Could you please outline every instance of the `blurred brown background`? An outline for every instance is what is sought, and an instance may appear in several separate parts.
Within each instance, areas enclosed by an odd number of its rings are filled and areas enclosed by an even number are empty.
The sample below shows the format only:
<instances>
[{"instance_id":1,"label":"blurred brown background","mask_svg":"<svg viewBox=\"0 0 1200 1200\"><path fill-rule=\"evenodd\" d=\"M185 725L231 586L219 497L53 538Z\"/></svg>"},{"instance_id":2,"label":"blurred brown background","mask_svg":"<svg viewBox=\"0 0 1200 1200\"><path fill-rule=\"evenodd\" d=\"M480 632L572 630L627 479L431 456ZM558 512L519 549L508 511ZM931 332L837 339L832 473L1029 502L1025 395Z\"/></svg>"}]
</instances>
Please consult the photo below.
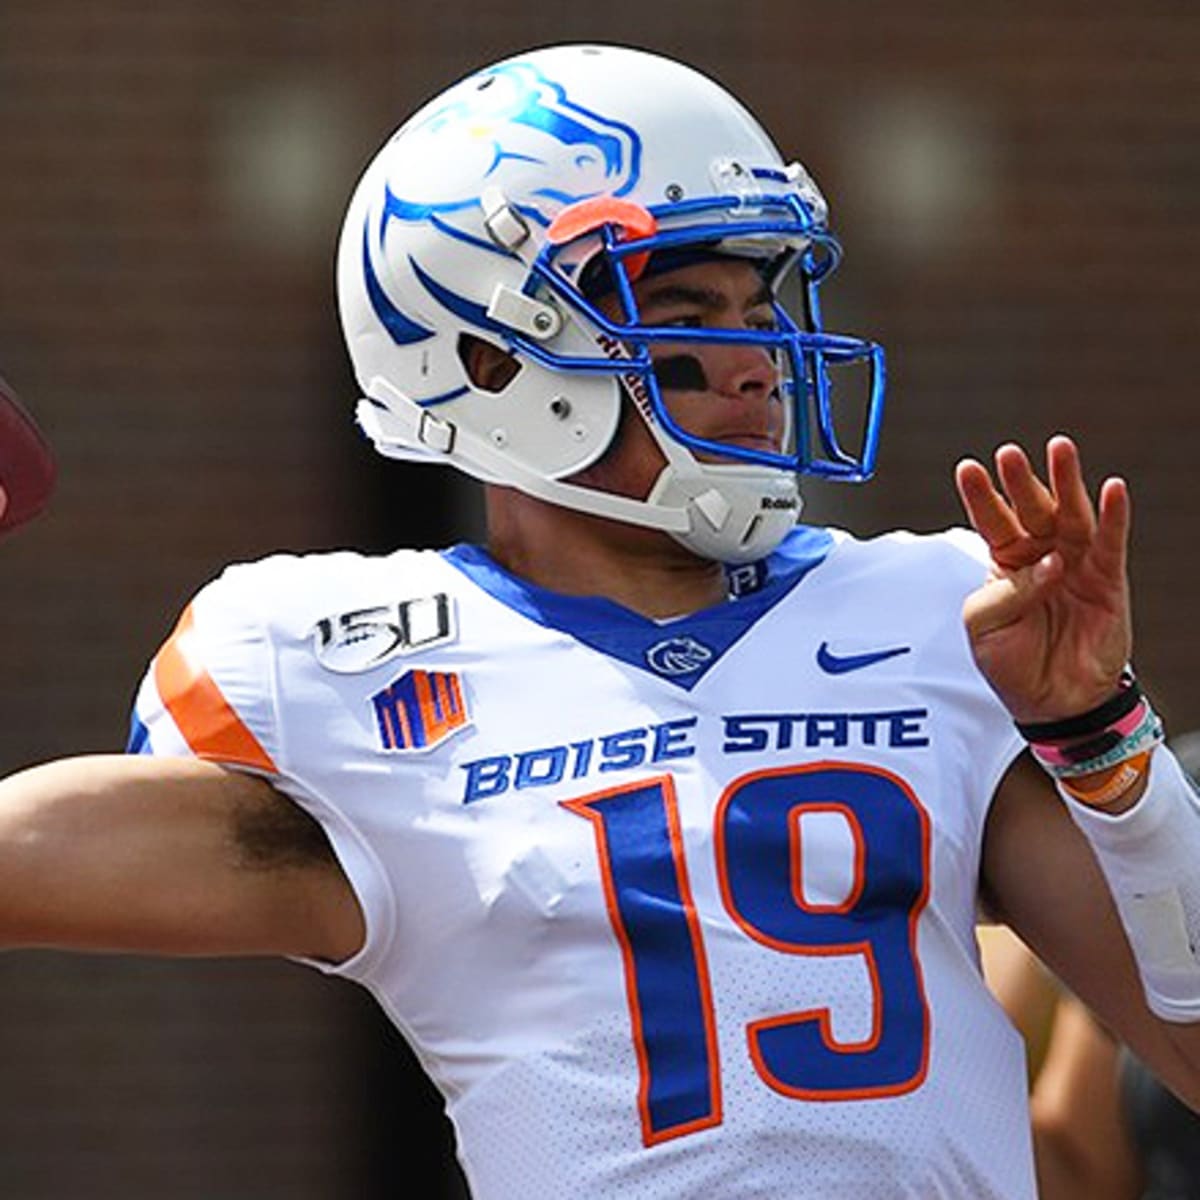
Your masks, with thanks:
<instances>
[{"instance_id":1,"label":"blurred brown background","mask_svg":"<svg viewBox=\"0 0 1200 1200\"><path fill-rule=\"evenodd\" d=\"M332 297L332 255L343 203L364 161L417 103L482 62L549 40L612 40L672 53L717 76L755 109L785 149L806 161L828 195L849 255L824 295L830 326L875 335L889 348L891 385L879 479L863 489L809 488L809 514L863 532L896 525L926 530L959 520L949 476L956 458L1016 437L1035 447L1059 428L1078 435L1094 478L1119 469L1134 485L1139 666L1175 731L1200 725L1200 637L1195 628L1195 356L1200 340L1200 11L1192 0L999 3L609 0L601 11L487 0L454 8L365 0L257 4L236 0L4 0L0 5L0 365L58 446L62 483L50 514L0 547L7 611L1 634L0 765L7 770L62 753L120 748L132 689L187 597L227 561L288 549L439 543L477 531L474 495L434 470L376 462L350 424L355 390L342 354ZM317 1198L459 1195L445 1160L447 1132L423 1082L364 994L288 963L162 963L29 952L0 957L0 1195L9 1200L74 1197ZM417 1184L426 1168L446 1182Z\"/></svg>"}]
</instances>

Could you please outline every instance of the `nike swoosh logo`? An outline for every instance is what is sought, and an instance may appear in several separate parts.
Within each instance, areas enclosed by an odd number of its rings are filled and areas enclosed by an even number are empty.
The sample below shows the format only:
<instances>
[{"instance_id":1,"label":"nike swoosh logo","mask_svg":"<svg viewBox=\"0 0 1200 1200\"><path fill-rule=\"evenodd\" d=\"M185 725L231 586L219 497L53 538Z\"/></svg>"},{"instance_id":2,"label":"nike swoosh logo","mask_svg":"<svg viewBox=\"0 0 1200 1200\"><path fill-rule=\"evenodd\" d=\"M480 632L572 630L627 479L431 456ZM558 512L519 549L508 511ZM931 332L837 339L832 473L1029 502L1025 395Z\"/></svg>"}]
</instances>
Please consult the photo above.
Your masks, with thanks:
<instances>
[{"instance_id":1,"label":"nike swoosh logo","mask_svg":"<svg viewBox=\"0 0 1200 1200\"><path fill-rule=\"evenodd\" d=\"M823 642L818 649L816 657L818 666L827 673L836 675L855 671L910 652L911 647L901 646L857 654L837 655L830 650L827 642Z\"/></svg>"}]
</instances>

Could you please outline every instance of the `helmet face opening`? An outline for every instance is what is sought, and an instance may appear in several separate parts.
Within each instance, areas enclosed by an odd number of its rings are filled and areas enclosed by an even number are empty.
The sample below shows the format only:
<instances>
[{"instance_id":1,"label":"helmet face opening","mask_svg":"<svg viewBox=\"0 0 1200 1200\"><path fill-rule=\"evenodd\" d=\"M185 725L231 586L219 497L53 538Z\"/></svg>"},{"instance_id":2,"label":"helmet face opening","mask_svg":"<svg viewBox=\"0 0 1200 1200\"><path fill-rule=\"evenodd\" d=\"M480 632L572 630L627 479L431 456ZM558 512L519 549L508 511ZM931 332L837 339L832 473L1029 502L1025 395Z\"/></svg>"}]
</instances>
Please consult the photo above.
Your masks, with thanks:
<instances>
[{"instance_id":1,"label":"helmet face opening","mask_svg":"<svg viewBox=\"0 0 1200 1200\"><path fill-rule=\"evenodd\" d=\"M840 245L799 196L760 194L747 214L744 197L713 197L646 210L645 234L630 237L630 220L609 221L583 234L594 243L580 251L577 242L550 242L533 261L527 287L531 294L552 294L596 327L601 356L560 358L541 345L515 341L518 348L553 369L568 371L610 371L637 380L656 421L668 434L690 450L715 461L739 462L832 479L860 481L872 475L877 453L885 376L882 348L864 339L823 332L816 289L841 258ZM680 385L679 366L664 376L661 359L694 359L687 346L760 346L778 366L778 394L785 411L786 435L774 449L716 441L691 432L675 420L664 393ZM772 315L769 327L740 329L657 326L643 321L637 293L656 277L714 259L751 262L763 277ZM856 420L837 422L832 375L838 371L846 391L858 395ZM701 377L692 367L691 383L700 385Z\"/></svg>"},{"instance_id":2,"label":"helmet face opening","mask_svg":"<svg viewBox=\"0 0 1200 1200\"><path fill-rule=\"evenodd\" d=\"M805 475L852 481L866 479L874 468L884 392L884 352L872 341L824 330L816 291L841 258L823 197L802 167L787 163L749 112L714 81L668 58L614 46L560 46L534 51L484 69L435 98L401 127L367 168L348 213L339 252L338 283L343 326L363 395L359 420L380 451L394 457L444 462L486 481L507 484L554 503L668 531L706 556L744 558L771 549L799 511L798 480ZM751 262L766 292L753 321L682 322L662 318L646 300L655 279L713 259ZM626 396L630 398L666 461L663 478L644 500L607 499L570 483L614 445ZM712 381L720 356L770 362L771 427L729 430L693 418L685 401Z\"/></svg>"}]
</instances>

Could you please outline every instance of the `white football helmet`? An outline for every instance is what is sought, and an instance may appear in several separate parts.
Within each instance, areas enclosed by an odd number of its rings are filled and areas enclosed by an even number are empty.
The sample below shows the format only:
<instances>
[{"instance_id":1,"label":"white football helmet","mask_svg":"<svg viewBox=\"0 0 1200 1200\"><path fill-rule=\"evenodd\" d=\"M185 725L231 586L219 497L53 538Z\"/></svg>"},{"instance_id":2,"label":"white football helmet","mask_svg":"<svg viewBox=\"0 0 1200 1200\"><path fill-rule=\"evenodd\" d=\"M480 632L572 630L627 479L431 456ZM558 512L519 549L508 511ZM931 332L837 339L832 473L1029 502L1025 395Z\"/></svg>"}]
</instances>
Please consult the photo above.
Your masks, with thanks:
<instances>
[{"instance_id":1,"label":"white football helmet","mask_svg":"<svg viewBox=\"0 0 1200 1200\"><path fill-rule=\"evenodd\" d=\"M392 457L447 462L484 481L508 485L556 504L667 531L699 555L727 562L751 561L771 551L794 524L800 511L799 474L862 480L873 470L882 406L885 360L877 344L822 331L815 286L837 263L841 248L827 227L827 205L803 167L786 162L748 110L712 80L670 59L618 46L571 45L536 50L482 69L428 103L396 132L365 171L347 212L339 248L338 289L343 329L360 387L359 423L381 453ZM779 452L706 441L673 422L651 361L651 348L669 341L753 343L768 348L777 365L788 430ZM640 322L632 284L649 263L685 261L688 253L745 256L756 260L774 296L775 328L746 330L651 327ZM571 480L603 455L616 436L624 405L632 406L659 446L665 466L644 498L610 494ZM868 371L855 454L843 450L834 431L829 368L851 362ZM470 378L463 349L468 334L510 353L520 368L506 385L490 391ZM588 282L601 276L620 301L623 318L600 310Z\"/></svg>"}]
</instances>

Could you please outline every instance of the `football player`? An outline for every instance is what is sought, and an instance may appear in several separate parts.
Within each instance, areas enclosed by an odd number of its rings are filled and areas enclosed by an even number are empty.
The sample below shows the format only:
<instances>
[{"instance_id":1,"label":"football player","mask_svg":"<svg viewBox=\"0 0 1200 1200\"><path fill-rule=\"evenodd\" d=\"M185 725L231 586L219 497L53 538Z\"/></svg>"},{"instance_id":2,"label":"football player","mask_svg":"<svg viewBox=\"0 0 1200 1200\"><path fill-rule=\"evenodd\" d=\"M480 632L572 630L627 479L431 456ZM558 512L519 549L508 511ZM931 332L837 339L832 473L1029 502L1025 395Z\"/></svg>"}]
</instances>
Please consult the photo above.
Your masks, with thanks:
<instances>
[{"instance_id":1,"label":"football player","mask_svg":"<svg viewBox=\"0 0 1200 1200\"><path fill-rule=\"evenodd\" d=\"M486 485L488 544L385 555L278 556L232 568L199 592L149 669L138 697L131 755L50 763L9 779L0 790L0 943L183 953L298 956L371 989L445 1095L466 1176L477 1200L538 1197L1034 1197L1022 1044L982 981L973 927L981 905L1012 927L1185 1098L1200 1103L1200 812L1130 667L1127 487L1110 478L1092 502L1071 439L1048 442L1044 478L1015 444L958 467L957 485L974 531L858 538L797 523L804 476L861 481L873 472L884 391L884 352L869 339L825 329L817 294L841 255L820 191L727 90L677 61L617 46L556 46L488 66L431 100L389 139L360 180L345 221L337 268L341 319L362 392L357 421L384 455L454 466Z\"/></svg>"}]
</instances>

